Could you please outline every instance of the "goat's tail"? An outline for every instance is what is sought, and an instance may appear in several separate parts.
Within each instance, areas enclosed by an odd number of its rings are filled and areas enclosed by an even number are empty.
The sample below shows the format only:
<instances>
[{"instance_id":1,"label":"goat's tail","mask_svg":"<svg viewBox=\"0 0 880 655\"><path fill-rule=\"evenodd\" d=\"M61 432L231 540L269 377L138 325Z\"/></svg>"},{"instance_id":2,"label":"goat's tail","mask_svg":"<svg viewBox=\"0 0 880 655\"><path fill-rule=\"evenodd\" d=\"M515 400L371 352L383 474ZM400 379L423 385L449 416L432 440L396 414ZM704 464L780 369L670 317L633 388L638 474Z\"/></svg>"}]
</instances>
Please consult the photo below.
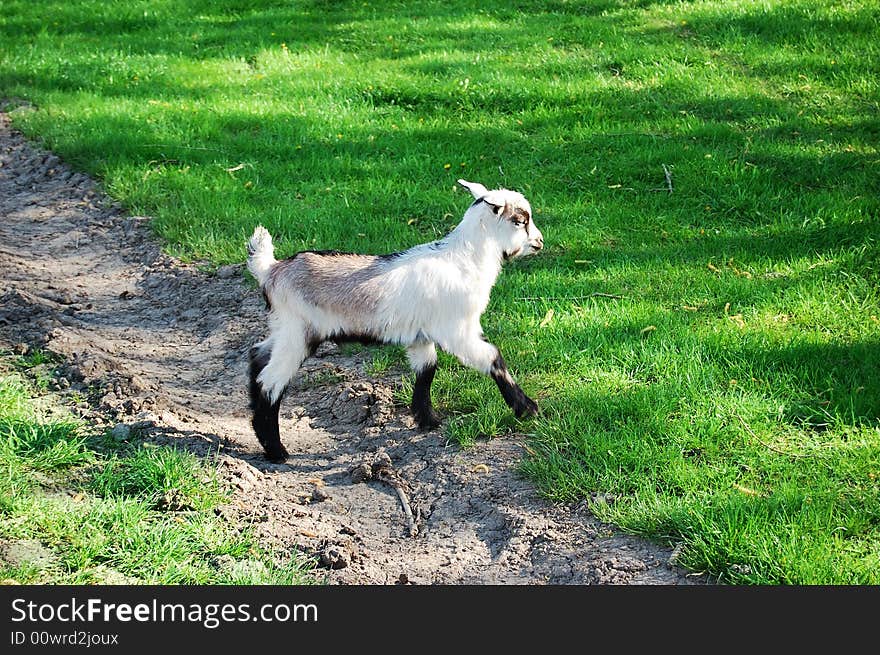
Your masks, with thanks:
<instances>
[{"instance_id":1,"label":"goat's tail","mask_svg":"<svg viewBox=\"0 0 880 655\"><path fill-rule=\"evenodd\" d=\"M262 287L270 270L276 262L274 255L274 248L271 236L265 228L261 225L256 227L253 234L249 240L247 247L248 252L247 267Z\"/></svg>"}]
</instances>

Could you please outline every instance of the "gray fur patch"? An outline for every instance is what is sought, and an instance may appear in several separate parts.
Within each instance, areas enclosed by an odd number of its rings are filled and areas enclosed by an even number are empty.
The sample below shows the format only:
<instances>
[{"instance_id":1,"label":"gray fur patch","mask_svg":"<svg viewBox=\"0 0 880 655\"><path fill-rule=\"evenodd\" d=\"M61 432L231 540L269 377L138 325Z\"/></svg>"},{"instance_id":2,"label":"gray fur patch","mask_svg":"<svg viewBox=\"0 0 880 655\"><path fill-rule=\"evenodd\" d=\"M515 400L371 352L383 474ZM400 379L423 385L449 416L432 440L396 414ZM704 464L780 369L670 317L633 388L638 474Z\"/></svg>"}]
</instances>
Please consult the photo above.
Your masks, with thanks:
<instances>
[{"instance_id":1,"label":"gray fur patch","mask_svg":"<svg viewBox=\"0 0 880 655\"><path fill-rule=\"evenodd\" d=\"M278 287L296 289L306 301L314 305L328 308L341 315L354 317L366 315L376 310L382 287L381 274L387 270L387 260L372 255L302 252L290 259L279 262L270 273L266 286L271 289Z\"/></svg>"}]
</instances>

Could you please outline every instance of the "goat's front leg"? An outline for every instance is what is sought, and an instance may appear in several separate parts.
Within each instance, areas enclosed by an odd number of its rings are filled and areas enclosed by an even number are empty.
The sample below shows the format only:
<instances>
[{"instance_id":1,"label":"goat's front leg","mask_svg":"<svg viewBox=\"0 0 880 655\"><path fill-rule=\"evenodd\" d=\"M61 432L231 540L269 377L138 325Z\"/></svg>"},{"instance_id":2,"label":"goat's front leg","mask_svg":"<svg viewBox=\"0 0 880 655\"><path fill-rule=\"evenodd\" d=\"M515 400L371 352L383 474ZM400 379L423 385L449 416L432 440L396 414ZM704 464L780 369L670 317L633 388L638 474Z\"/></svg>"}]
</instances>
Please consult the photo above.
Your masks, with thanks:
<instances>
[{"instance_id":1,"label":"goat's front leg","mask_svg":"<svg viewBox=\"0 0 880 655\"><path fill-rule=\"evenodd\" d=\"M538 404L527 395L515 381L509 372L500 351L495 345L488 342L481 332L471 332L469 337L458 342L451 344L448 350L464 364L489 375L496 383L503 398L518 418L533 416L538 413Z\"/></svg>"},{"instance_id":2,"label":"goat's front leg","mask_svg":"<svg viewBox=\"0 0 880 655\"><path fill-rule=\"evenodd\" d=\"M407 348L407 353L411 367L416 374L416 378L411 406L413 414L420 428L426 430L440 426L441 418L433 409L431 399L430 390L437 366L437 356L434 342L417 342Z\"/></svg>"}]
</instances>

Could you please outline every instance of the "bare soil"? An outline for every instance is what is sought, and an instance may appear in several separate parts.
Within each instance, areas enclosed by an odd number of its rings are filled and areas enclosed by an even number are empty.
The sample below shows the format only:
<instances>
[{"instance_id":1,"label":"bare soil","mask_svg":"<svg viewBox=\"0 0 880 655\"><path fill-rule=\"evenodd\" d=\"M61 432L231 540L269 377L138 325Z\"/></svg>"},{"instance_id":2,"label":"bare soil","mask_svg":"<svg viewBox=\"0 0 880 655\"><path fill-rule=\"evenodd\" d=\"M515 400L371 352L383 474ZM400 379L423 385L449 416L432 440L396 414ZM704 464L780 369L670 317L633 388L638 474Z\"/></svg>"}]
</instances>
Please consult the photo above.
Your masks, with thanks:
<instances>
[{"instance_id":1,"label":"bare soil","mask_svg":"<svg viewBox=\"0 0 880 655\"><path fill-rule=\"evenodd\" d=\"M524 437L515 435L483 441L468 450L448 442L441 430L418 432L407 408L394 403L394 390L405 370L393 370L379 380L366 375L363 355L347 355L327 344L307 364L282 406L282 435L291 457L284 465L267 464L249 425L246 393L247 349L265 335L265 312L259 292L245 280L242 266L225 266L215 272L166 256L151 234L148 217L130 216L101 192L96 182L30 142L11 127L8 114L0 113L0 347L11 350L45 348L66 362L53 384L76 412L111 429L119 437L173 444L219 461L222 475L236 491L224 513L229 521L253 527L263 542L283 553L297 549L314 557L332 584L704 584L706 580L676 567L671 550L618 532L594 518L584 505L548 504L516 470L523 453ZM397 492L381 468L404 488L414 517L410 527Z\"/></svg>"}]
</instances>

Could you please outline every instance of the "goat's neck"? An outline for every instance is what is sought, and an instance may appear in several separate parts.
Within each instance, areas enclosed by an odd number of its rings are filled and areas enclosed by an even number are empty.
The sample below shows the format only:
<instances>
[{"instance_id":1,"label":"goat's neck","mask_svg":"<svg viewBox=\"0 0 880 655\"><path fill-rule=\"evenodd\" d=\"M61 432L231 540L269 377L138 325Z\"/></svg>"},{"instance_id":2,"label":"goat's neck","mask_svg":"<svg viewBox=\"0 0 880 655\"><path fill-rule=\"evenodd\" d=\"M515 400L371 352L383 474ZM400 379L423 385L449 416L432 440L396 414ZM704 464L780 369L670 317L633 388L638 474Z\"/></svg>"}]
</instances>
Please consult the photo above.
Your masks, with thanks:
<instances>
[{"instance_id":1,"label":"goat's neck","mask_svg":"<svg viewBox=\"0 0 880 655\"><path fill-rule=\"evenodd\" d=\"M467 272L473 275L490 288L494 283L500 271L503 259L501 246L487 228L480 221L464 221L455 228L446 239L449 254L459 260L463 268L471 269Z\"/></svg>"}]
</instances>

